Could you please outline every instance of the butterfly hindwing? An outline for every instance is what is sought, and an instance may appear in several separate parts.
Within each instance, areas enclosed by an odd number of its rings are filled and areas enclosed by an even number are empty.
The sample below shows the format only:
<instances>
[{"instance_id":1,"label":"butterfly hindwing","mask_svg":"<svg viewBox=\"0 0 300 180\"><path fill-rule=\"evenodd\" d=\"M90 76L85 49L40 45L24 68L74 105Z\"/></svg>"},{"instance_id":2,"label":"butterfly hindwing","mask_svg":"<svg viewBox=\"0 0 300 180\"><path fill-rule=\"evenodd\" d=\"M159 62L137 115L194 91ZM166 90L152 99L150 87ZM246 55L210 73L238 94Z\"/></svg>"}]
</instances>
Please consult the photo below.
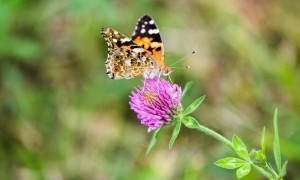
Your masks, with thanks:
<instances>
[{"instance_id":1,"label":"butterfly hindwing","mask_svg":"<svg viewBox=\"0 0 300 180\"><path fill-rule=\"evenodd\" d=\"M109 28L102 28L101 34L105 40L108 45L108 55L107 59L105 63L107 71L107 73L111 79L119 79L124 78L129 79L147 73L147 70L157 69L157 64L141 46L137 45L134 41L123 34L116 31L116 30Z\"/></svg>"}]
</instances>

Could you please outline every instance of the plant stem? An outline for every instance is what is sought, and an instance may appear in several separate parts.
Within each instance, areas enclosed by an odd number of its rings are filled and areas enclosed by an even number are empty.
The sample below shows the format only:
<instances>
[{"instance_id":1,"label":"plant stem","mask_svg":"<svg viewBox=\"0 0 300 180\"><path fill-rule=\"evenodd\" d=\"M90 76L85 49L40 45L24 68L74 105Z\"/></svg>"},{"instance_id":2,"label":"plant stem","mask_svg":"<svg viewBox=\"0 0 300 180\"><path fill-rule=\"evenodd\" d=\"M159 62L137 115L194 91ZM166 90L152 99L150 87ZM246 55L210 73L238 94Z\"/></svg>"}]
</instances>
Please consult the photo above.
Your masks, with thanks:
<instances>
[{"instance_id":1,"label":"plant stem","mask_svg":"<svg viewBox=\"0 0 300 180\"><path fill-rule=\"evenodd\" d=\"M220 141L230 148L233 149L233 144L227 139L225 137L214 131L199 124L199 125L196 129Z\"/></svg>"},{"instance_id":2,"label":"plant stem","mask_svg":"<svg viewBox=\"0 0 300 180\"><path fill-rule=\"evenodd\" d=\"M274 170L274 169L270 167L268 163L267 162L266 169L269 173L271 173L275 180L276 178L276 180L279 179L278 175L277 174Z\"/></svg>"},{"instance_id":3,"label":"plant stem","mask_svg":"<svg viewBox=\"0 0 300 180\"><path fill-rule=\"evenodd\" d=\"M258 166L253 163L252 162L252 167L253 167L259 172L263 175L267 177L269 179L275 180L273 173L272 173L267 169L262 168Z\"/></svg>"}]
</instances>

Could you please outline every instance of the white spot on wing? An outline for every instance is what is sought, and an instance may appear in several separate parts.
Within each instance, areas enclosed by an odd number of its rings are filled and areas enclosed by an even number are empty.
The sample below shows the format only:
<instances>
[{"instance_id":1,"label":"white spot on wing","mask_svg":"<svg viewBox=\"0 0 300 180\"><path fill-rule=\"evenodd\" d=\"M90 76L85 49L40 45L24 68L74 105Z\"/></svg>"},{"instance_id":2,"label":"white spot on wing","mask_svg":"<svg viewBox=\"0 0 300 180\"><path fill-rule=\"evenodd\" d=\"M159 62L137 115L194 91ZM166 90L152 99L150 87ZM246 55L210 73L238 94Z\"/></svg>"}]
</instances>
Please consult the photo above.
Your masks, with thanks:
<instances>
[{"instance_id":1,"label":"white spot on wing","mask_svg":"<svg viewBox=\"0 0 300 180\"><path fill-rule=\"evenodd\" d=\"M154 24L154 20L150 20L149 23L150 24Z\"/></svg>"},{"instance_id":2,"label":"white spot on wing","mask_svg":"<svg viewBox=\"0 0 300 180\"><path fill-rule=\"evenodd\" d=\"M131 61L129 60L125 60L124 62L125 66L131 66Z\"/></svg>"},{"instance_id":3,"label":"white spot on wing","mask_svg":"<svg viewBox=\"0 0 300 180\"><path fill-rule=\"evenodd\" d=\"M157 29L149 29L148 32L150 34L158 34L159 32L159 30Z\"/></svg>"},{"instance_id":4,"label":"white spot on wing","mask_svg":"<svg viewBox=\"0 0 300 180\"><path fill-rule=\"evenodd\" d=\"M120 39L122 43L125 42L130 41L132 39L125 37L127 38L124 38Z\"/></svg>"},{"instance_id":5,"label":"white spot on wing","mask_svg":"<svg viewBox=\"0 0 300 180\"><path fill-rule=\"evenodd\" d=\"M146 30L145 29L141 29L141 32L142 34L146 32Z\"/></svg>"}]
</instances>

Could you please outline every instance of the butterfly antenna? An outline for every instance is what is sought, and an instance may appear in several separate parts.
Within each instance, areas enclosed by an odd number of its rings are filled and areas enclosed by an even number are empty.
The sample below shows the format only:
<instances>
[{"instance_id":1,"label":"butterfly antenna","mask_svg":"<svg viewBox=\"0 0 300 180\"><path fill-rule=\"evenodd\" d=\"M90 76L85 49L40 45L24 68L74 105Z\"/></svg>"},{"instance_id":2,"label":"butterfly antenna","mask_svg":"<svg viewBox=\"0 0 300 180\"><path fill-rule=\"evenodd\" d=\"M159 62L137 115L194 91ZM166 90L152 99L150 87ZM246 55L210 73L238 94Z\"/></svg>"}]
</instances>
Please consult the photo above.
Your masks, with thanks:
<instances>
[{"instance_id":1,"label":"butterfly antenna","mask_svg":"<svg viewBox=\"0 0 300 180\"><path fill-rule=\"evenodd\" d=\"M188 69L191 67L189 66L185 66L187 67L178 67L180 68L176 67L172 67L173 70L177 70Z\"/></svg>"},{"instance_id":2,"label":"butterfly antenna","mask_svg":"<svg viewBox=\"0 0 300 180\"><path fill-rule=\"evenodd\" d=\"M176 62L169 66L171 67L180 62L184 60L188 57L196 53L195 49L193 52L192 50L192 53L187 55ZM187 68L188 67L189 69L189 66L185 67Z\"/></svg>"}]
</instances>

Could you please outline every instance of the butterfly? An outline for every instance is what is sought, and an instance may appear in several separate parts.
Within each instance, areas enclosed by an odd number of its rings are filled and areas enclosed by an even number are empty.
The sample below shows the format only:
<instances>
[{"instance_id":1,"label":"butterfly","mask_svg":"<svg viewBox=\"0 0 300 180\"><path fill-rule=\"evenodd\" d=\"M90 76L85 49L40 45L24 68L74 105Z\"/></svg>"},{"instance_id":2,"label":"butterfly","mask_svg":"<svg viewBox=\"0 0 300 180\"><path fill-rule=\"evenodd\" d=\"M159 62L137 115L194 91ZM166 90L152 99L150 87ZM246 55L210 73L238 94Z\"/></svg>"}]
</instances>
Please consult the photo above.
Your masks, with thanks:
<instances>
[{"instance_id":1,"label":"butterfly","mask_svg":"<svg viewBox=\"0 0 300 180\"><path fill-rule=\"evenodd\" d=\"M164 49L161 37L158 29L153 19L147 15L143 15L138 21L136 25L135 29L131 38L124 35L111 28L101 28L101 35L105 40L108 46L108 54L107 59L105 63L106 68L106 72L111 79L123 79L121 78L129 79L134 78L138 76L143 76L147 79L152 79L161 75L168 76L173 70L164 63Z\"/></svg>"}]
</instances>

